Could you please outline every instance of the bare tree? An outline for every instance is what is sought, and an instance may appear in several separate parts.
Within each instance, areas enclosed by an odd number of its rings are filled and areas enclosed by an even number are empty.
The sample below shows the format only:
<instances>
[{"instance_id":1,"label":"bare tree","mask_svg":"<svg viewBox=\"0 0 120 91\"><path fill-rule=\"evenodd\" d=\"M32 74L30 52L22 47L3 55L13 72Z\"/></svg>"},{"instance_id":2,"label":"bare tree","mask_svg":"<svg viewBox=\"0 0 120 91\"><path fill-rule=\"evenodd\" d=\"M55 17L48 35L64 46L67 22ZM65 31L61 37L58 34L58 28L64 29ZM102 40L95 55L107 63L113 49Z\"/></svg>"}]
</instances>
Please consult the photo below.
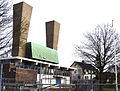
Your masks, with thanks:
<instances>
[{"instance_id":1,"label":"bare tree","mask_svg":"<svg viewBox=\"0 0 120 91\"><path fill-rule=\"evenodd\" d=\"M0 0L0 57L4 57L8 56L9 52L10 53L12 46L12 21L13 17L12 12L12 8L13 6L11 0Z\"/></svg>"},{"instance_id":2,"label":"bare tree","mask_svg":"<svg viewBox=\"0 0 120 91\"><path fill-rule=\"evenodd\" d=\"M115 44L116 53L116 57L118 62L118 58L120 54L120 46L118 42L119 42L119 36L117 32L116 34L116 31L110 26L112 25L106 24L102 25L97 25L94 31L95 32L89 33L91 32L84 34L86 41L82 42L81 45L75 45L75 47L76 51L75 51L78 55L84 59L85 59L86 62L91 64L98 69L98 77L101 83L101 78L104 71L107 71L108 67L114 64L114 46ZM114 40L116 40L116 45L114 41Z\"/></svg>"}]
</instances>

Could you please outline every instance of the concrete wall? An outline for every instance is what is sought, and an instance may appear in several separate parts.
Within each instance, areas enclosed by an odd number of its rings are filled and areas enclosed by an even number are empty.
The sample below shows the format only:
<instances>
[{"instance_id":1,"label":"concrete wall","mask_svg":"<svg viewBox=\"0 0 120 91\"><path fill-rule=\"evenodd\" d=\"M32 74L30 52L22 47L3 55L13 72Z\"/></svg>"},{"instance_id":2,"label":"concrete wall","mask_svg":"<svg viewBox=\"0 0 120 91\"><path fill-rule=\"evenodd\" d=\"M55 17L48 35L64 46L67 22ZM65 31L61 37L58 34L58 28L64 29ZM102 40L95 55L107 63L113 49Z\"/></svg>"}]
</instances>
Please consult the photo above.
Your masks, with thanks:
<instances>
[{"instance_id":1,"label":"concrete wall","mask_svg":"<svg viewBox=\"0 0 120 91\"><path fill-rule=\"evenodd\" d=\"M13 8L13 41L12 52L12 56L16 56L25 57L25 51L26 45L28 34L28 33L30 22L32 10L32 7L24 2L20 2L22 3L15 4Z\"/></svg>"},{"instance_id":2,"label":"concrete wall","mask_svg":"<svg viewBox=\"0 0 120 91\"><path fill-rule=\"evenodd\" d=\"M4 64L3 69L3 71L5 82L14 83L15 83L15 74L16 76L15 72L16 68L15 70L15 65L13 64Z\"/></svg>"},{"instance_id":3,"label":"concrete wall","mask_svg":"<svg viewBox=\"0 0 120 91\"><path fill-rule=\"evenodd\" d=\"M16 69L15 64L4 64L4 65L3 69L5 82L9 83L7 82L12 83L21 83L22 82L31 84L30 83L32 83L32 84L35 83L37 80L37 71L28 69L17 68Z\"/></svg>"},{"instance_id":4,"label":"concrete wall","mask_svg":"<svg viewBox=\"0 0 120 91\"><path fill-rule=\"evenodd\" d=\"M59 36L60 24L58 22L54 21L49 21L51 22L46 22L46 43L47 47L57 50L57 48Z\"/></svg>"},{"instance_id":5,"label":"concrete wall","mask_svg":"<svg viewBox=\"0 0 120 91\"><path fill-rule=\"evenodd\" d=\"M33 70L25 69L16 69L16 81L17 83L22 82L27 83L31 84L30 83L34 84L36 82L37 78L37 71Z\"/></svg>"}]
</instances>

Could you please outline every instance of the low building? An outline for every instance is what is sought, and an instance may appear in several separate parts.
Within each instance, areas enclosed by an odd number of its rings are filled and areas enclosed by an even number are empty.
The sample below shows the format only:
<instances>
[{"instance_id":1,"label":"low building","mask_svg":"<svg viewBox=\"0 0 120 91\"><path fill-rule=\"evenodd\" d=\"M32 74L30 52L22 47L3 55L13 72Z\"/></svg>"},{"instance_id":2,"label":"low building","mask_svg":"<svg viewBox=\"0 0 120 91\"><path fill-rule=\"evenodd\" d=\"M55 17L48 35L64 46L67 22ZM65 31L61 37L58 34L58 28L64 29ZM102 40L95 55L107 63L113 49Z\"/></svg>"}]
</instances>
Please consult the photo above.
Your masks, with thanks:
<instances>
[{"instance_id":1,"label":"low building","mask_svg":"<svg viewBox=\"0 0 120 91\"><path fill-rule=\"evenodd\" d=\"M2 79L0 83L0 86L4 84L5 85L14 86L18 85L27 86L32 86L32 88L35 84L38 87L45 87L53 85L64 84L70 84L70 73L73 68L69 67L70 68L60 66L59 63L58 55L57 51L57 47L59 35L60 24L57 22L53 20L53 21L46 22L46 46L42 46L38 44L32 43L31 42L27 43L27 38L29 30L30 21L32 12L32 6L31 6L24 2L20 2L20 3L14 5L13 10L13 37L12 52L12 56L7 58L0 58L1 67L0 68L0 74L1 74L0 78Z\"/></svg>"},{"instance_id":2,"label":"low building","mask_svg":"<svg viewBox=\"0 0 120 91\"><path fill-rule=\"evenodd\" d=\"M20 57L12 57L10 58L2 58L0 59L1 65L0 69L1 71L2 76L3 74L2 78L4 79L3 82L4 85L9 85L13 84L13 86L15 86L22 83L23 86L35 86L33 85L40 86L38 85L42 84L42 87L46 87L52 85L66 84L70 84L70 72L74 69L70 67L69 68L63 67L57 64L47 63L49 62L43 62L38 60L26 58Z\"/></svg>"},{"instance_id":3,"label":"low building","mask_svg":"<svg viewBox=\"0 0 120 91\"><path fill-rule=\"evenodd\" d=\"M95 76L96 78L95 71L96 71L95 67L94 67L90 64L86 64L84 61L80 62L74 61L72 65L71 66L71 67L76 68L72 73L72 81L73 83L78 81L81 80L90 80L94 78Z\"/></svg>"}]
</instances>

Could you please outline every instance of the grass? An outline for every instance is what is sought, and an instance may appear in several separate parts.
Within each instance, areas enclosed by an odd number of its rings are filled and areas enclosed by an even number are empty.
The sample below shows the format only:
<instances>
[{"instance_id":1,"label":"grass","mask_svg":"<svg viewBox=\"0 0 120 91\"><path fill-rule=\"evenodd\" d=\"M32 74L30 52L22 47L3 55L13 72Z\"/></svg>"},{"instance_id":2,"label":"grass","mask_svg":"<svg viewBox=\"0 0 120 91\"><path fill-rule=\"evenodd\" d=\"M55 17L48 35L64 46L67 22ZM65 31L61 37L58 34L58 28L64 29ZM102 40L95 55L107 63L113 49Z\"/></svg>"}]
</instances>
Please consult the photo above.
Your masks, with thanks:
<instances>
[{"instance_id":1,"label":"grass","mask_svg":"<svg viewBox=\"0 0 120 91\"><path fill-rule=\"evenodd\" d=\"M94 90L97 91L115 91L115 88L103 88L103 90ZM120 89L118 90L119 91L120 91Z\"/></svg>"}]
</instances>

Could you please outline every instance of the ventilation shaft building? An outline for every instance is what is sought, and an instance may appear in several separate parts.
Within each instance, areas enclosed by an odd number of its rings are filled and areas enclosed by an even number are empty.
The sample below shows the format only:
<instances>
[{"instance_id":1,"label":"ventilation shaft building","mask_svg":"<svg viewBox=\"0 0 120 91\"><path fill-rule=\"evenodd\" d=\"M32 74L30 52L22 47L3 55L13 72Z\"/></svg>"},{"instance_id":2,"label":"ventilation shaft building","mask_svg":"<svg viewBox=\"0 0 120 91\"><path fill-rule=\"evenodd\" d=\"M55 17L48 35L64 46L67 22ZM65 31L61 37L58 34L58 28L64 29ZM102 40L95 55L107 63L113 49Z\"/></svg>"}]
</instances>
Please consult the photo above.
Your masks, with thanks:
<instances>
[{"instance_id":1,"label":"ventilation shaft building","mask_svg":"<svg viewBox=\"0 0 120 91\"><path fill-rule=\"evenodd\" d=\"M70 68L68 68L60 66L59 63L58 55L57 50L57 46L58 42L60 25L58 22L54 21L52 21L46 22L46 45L47 47L37 44L30 42L27 43L27 39L28 35L30 22L32 11L32 7L26 3L24 2L20 2L22 3L15 4L13 10L13 38L12 53L12 57L6 58L1 58L0 61L2 65L1 66L1 70L3 71L5 80L4 79L4 83L8 83L6 82L13 83L24 83L24 85L39 83L44 84L50 84L48 85L54 84L70 84L70 71L74 69ZM44 85L43 87L48 86L46 85Z\"/></svg>"}]
</instances>

